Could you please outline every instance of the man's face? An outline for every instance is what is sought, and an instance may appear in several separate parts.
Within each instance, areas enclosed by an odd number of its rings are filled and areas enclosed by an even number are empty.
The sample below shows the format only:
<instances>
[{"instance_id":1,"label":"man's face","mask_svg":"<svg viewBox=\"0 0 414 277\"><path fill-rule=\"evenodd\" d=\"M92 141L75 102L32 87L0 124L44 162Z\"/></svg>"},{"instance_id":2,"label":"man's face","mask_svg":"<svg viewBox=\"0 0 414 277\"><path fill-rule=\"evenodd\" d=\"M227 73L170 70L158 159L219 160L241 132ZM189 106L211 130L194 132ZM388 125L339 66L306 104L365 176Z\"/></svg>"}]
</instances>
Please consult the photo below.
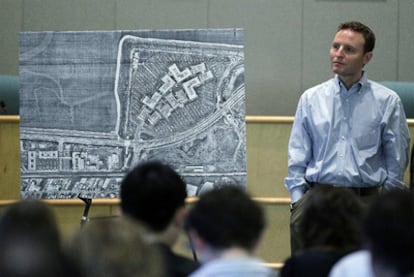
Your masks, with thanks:
<instances>
[{"instance_id":1,"label":"man's face","mask_svg":"<svg viewBox=\"0 0 414 277\"><path fill-rule=\"evenodd\" d=\"M330 52L331 66L334 73L338 74L340 78L345 79L355 78L359 79L361 77L362 71L363 66L368 63L372 56L372 52L364 53L364 45L365 41L363 35L359 33L348 30L339 30L336 34L333 40Z\"/></svg>"}]
</instances>

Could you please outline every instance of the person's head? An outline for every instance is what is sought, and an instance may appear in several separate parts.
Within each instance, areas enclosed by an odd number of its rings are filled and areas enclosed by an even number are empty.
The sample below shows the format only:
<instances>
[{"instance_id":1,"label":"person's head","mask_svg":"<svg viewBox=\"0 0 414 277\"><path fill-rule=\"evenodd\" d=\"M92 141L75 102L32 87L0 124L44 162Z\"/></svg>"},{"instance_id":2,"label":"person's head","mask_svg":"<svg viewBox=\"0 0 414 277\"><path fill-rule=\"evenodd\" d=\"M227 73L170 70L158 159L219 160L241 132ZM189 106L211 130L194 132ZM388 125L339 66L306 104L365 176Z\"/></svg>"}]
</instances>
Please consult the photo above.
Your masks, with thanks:
<instances>
[{"instance_id":1,"label":"person's head","mask_svg":"<svg viewBox=\"0 0 414 277\"><path fill-rule=\"evenodd\" d=\"M333 72L339 75L340 78L353 80L357 81L361 77L362 69L371 59L373 54L373 50L375 46L375 36L372 30L365 25L359 22L352 21L342 23L338 26L337 31L334 37L330 51L331 64Z\"/></svg>"},{"instance_id":2,"label":"person's head","mask_svg":"<svg viewBox=\"0 0 414 277\"><path fill-rule=\"evenodd\" d=\"M360 22L355 21L351 21L349 22L345 22L340 24L337 29L337 32L345 30L349 30L353 32L358 33L362 35L364 40L364 44L363 47L364 53L372 52L374 50L375 46L375 35L373 31L367 26L363 24Z\"/></svg>"},{"instance_id":3,"label":"person's head","mask_svg":"<svg viewBox=\"0 0 414 277\"><path fill-rule=\"evenodd\" d=\"M361 224L365 212L365 208L356 194L347 188L324 185L319 185L308 191L303 213L303 220L300 225L299 230L299 234L304 242L304 249L329 249L339 253L346 253L360 247L361 235Z\"/></svg>"},{"instance_id":4,"label":"person's head","mask_svg":"<svg viewBox=\"0 0 414 277\"><path fill-rule=\"evenodd\" d=\"M41 240L36 240L36 237L14 235L6 239L8 240L1 243L0 260L0 276L17 277L23 277L42 276L46 277L65 276L80 276L74 264L70 264L60 249L52 248Z\"/></svg>"},{"instance_id":5,"label":"person's head","mask_svg":"<svg viewBox=\"0 0 414 277\"><path fill-rule=\"evenodd\" d=\"M175 216L177 211L185 206L185 200L187 196L186 185L179 174L173 170L170 166L159 161L147 161L139 164L126 175L121 184L121 209L123 213L146 224L153 232L162 232L167 228Z\"/></svg>"},{"instance_id":6,"label":"person's head","mask_svg":"<svg viewBox=\"0 0 414 277\"><path fill-rule=\"evenodd\" d=\"M261 207L251 199L249 195L240 188L235 186L225 186L207 192L201 195L199 199L190 210L187 216L185 226L194 240L195 247L201 254L201 260L207 260L203 255L204 248L218 252L233 248L240 248L250 253L254 251L259 241L266 224L264 213Z\"/></svg>"},{"instance_id":7,"label":"person's head","mask_svg":"<svg viewBox=\"0 0 414 277\"><path fill-rule=\"evenodd\" d=\"M115 218L96 219L93 221L89 222L73 236L72 240L68 243L67 250L69 256L79 269L84 276L93 277L103 276L114 277L145 276L154 277L158 277L162 276L163 261L157 249L145 241L144 234L144 228L135 220L123 216Z\"/></svg>"},{"instance_id":8,"label":"person's head","mask_svg":"<svg viewBox=\"0 0 414 277\"><path fill-rule=\"evenodd\" d=\"M60 248L60 234L55 215L53 211L48 204L39 200L29 199L27 200L22 200L14 203L6 209L0 218L0 242L8 240L8 237L33 237L37 240L56 248Z\"/></svg>"},{"instance_id":9,"label":"person's head","mask_svg":"<svg viewBox=\"0 0 414 277\"><path fill-rule=\"evenodd\" d=\"M410 273L414 273L414 196L413 192L398 190L386 192L378 197L372 204L363 225L364 235L366 239L367 246L371 253L373 269L377 276L384 276L380 273L389 271L394 272L395 276L401 276Z\"/></svg>"},{"instance_id":10,"label":"person's head","mask_svg":"<svg viewBox=\"0 0 414 277\"><path fill-rule=\"evenodd\" d=\"M76 271L63 254L60 241L60 235L54 212L46 203L39 200L23 200L15 203L10 206L5 210L0 219L0 276L71 276Z\"/></svg>"}]
</instances>

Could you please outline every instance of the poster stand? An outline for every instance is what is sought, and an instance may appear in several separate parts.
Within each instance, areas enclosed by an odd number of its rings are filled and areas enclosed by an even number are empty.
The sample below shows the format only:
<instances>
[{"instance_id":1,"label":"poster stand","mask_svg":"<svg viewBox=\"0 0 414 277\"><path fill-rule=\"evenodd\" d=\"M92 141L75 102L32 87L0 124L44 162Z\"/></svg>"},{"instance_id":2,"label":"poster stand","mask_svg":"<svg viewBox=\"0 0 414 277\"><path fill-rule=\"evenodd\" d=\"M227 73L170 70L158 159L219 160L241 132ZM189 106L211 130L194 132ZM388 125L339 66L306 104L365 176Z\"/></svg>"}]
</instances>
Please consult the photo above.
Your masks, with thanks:
<instances>
[{"instance_id":1,"label":"poster stand","mask_svg":"<svg viewBox=\"0 0 414 277\"><path fill-rule=\"evenodd\" d=\"M88 215L89 211L90 208L92 203L92 199L90 198L86 198L79 196L78 198L82 200L85 204L85 206L83 214L81 218L81 220L80 224L81 228L83 227L85 223L89 221Z\"/></svg>"}]
</instances>

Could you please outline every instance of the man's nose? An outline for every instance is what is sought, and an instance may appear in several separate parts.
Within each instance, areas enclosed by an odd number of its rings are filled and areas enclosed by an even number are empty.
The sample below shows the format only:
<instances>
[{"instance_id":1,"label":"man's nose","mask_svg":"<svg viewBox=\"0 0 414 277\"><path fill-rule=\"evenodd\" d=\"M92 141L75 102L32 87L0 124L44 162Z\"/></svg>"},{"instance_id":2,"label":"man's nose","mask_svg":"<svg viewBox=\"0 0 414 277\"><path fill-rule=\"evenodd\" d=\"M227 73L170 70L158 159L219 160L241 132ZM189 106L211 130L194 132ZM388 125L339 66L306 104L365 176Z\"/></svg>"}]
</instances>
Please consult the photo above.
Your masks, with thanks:
<instances>
[{"instance_id":1,"label":"man's nose","mask_svg":"<svg viewBox=\"0 0 414 277\"><path fill-rule=\"evenodd\" d=\"M335 52L335 56L339 57L343 57L344 55L344 50L342 46L340 46Z\"/></svg>"}]
</instances>

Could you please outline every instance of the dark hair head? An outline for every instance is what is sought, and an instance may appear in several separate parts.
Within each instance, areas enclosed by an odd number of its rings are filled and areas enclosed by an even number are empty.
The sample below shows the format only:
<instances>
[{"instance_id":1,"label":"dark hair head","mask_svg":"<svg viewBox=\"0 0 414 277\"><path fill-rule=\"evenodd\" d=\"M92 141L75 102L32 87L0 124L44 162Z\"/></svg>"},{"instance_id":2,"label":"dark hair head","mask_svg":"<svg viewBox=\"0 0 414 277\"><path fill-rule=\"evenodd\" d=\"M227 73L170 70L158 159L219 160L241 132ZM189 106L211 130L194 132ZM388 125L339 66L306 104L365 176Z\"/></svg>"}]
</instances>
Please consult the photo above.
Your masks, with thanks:
<instances>
[{"instance_id":1,"label":"dark hair head","mask_svg":"<svg viewBox=\"0 0 414 277\"><path fill-rule=\"evenodd\" d=\"M0 240L7 240L8 237L23 236L28 236L32 237L53 247L60 248L60 234L56 220L55 214L48 204L40 200L32 199L26 199L14 203L5 210L0 220Z\"/></svg>"},{"instance_id":2,"label":"dark hair head","mask_svg":"<svg viewBox=\"0 0 414 277\"><path fill-rule=\"evenodd\" d=\"M249 195L240 188L235 186L224 186L202 194L189 212L186 222L186 229L193 230L210 245L217 249L223 249L235 246L244 248L249 251L253 249L262 232L265 227L265 220L264 213L261 207L249 197Z\"/></svg>"},{"instance_id":3,"label":"dark hair head","mask_svg":"<svg viewBox=\"0 0 414 277\"><path fill-rule=\"evenodd\" d=\"M163 231L170 223L177 209L185 205L185 199L187 195L186 190L186 185L180 176L170 166L158 161L148 161L139 164L131 171L126 175L121 184L121 208L124 213L144 223L151 229L156 232Z\"/></svg>"},{"instance_id":4,"label":"dark hair head","mask_svg":"<svg viewBox=\"0 0 414 277\"><path fill-rule=\"evenodd\" d=\"M340 24L337 29L337 31L346 30L350 30L354 32L361 33L364 38L365 42L364 45L364 53L370 52L374 50L375 44L375 35L373 31L367 26L361 23L362 22L352 21L348 21L350 22L345 22Z\"/></svg>"},{"instance_id":5,"label":"dark hair head","mask_svg":"<svg viewBox=\"0 0 414 277\"><path fill-rule=\"evenodd\" d=\"M61 247L60 234L54 212L47 203L40 200L32 199L26 199L14 203L5 210L0 219L0 276L73 276L76 270L63 255Z\"/></svg>"},{"instance_id":6,"label":"dark hair head","mask_svg":"<svg viewBox=\"0 0 414 277\"><path fill-rule=\"evenodd\" d=\"M340 253L344 253L352 251L360 247L361 235L361 223L363 219L365 209L359 198L355 193L348 189L343 187L336 187L325 185L319 185L308 191L309 194L304 205L303 220L299 228L299 234L303 240L305 249L322 247L332 249Z\"/></svg>"},{"instance_id":7,"label":"dark hair head","mask_svg":"<svg viewBox=\"0 0 414 277\"><path fill-rule=\"evenodd\" d=\"M372 205L364 222L364 234L369 244L373 259L380 261L383 264L395 268L399 274L406 274L414 271L414 196L413 192L398 190L393 190L380 195Z\"/></svg>"}]
</instances>

